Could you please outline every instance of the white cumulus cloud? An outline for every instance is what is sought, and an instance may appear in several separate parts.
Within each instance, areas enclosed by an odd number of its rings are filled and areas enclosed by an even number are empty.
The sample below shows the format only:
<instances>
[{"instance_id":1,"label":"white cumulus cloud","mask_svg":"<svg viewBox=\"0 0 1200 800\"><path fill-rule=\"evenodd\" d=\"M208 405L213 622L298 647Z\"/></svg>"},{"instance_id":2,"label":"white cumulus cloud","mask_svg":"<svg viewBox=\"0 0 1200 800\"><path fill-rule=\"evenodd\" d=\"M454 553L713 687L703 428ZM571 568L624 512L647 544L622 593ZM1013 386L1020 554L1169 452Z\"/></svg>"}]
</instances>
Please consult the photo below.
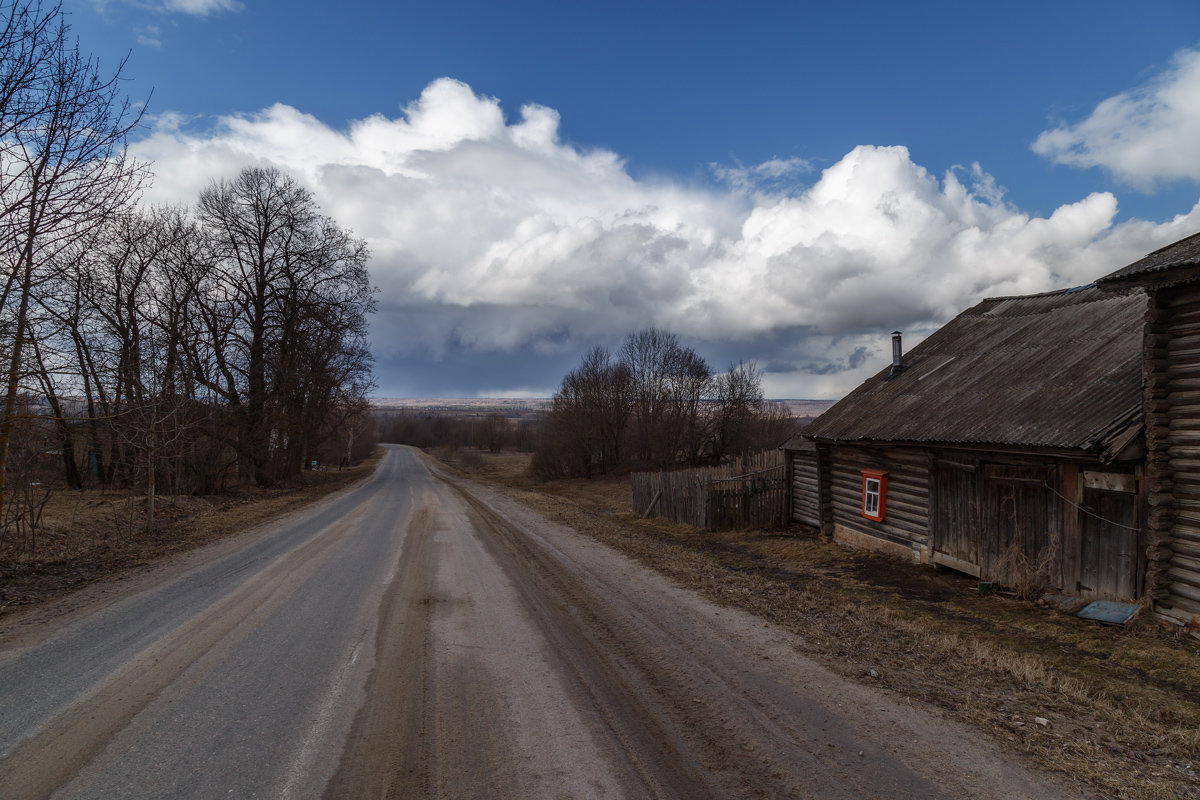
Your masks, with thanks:
<instances>
[{"instance_id":1,"label":"white cumulus cloud","mask_svg":"<svg viewBox=\"0 0 1200 800\"><path fill-rule=\"evenodd\" d=\"M1119 94L1100 102L1087 118L1075 124L1064 124L1040 134L1032 146L1034 151L1059 163L1083 167L1103 166L1119 179L1139 189L1148 190L1159 182L1180 179L1200 181L1200 51L1190 50L1176 54L1169 69L1141 88Z\"/></svg>"},{"instance_id":2,"label":"white cumulus cloud","mask_svg":"<svg viewBox=\"0 0 1200 800\"><path fill-rule=\"evenodd\" d=\"M439 78L395 118L377 114L338 130L295 108L279 105L198 129L195 122L168 115L132 151L155 165L156 183L147 200L190 203L212 178L232 176L246 164L275 164L307 182L326 212L371 242L372 277L382 290L373 343L380 358L492 353L498 358L574 353L652 323L768 366L767 391L776 396L838 396L882 365L893 328L905 330L908 345L985 296L1034 292L1086 283L1200 227L1200 205L1169 223L1114 222L1118 204L1112 194L1096 193L1037 218L1009 205L995 181L977 164L936 176L914 161L905 147L859 146L816 176L801 162L778 160L759 167L731 167L727 190L631 177L617 153L562 142L556 110L530 104L509 120L497 99L478 95L462 82ZM794 175L811 180L776 190L745 191L745 182Z\"/></svg>"},{"instance_id":3,"label":"white cumulus cloud","mask_svg":"<svg viewBox=\"0 0 1200 800\"><path fill-rule=\"evenodd\" d=\"M163 0L162 4L165 10L201 16L226 11L238 11L245 7L237 0Z\"/></svg>"},{"instance_id":4,"label":"white cumulus cloud","mask_svg":"<svg viewBox=\"0 0 1200 800\"><path fill-rule=\"evenodd\" d=\"M91 0L92 6L102 13L111 4L121 4L148 11L188 14L194 16L207 16L215 13L240 11L246 7L238 0Z\"/></svg>"}]
</instances>

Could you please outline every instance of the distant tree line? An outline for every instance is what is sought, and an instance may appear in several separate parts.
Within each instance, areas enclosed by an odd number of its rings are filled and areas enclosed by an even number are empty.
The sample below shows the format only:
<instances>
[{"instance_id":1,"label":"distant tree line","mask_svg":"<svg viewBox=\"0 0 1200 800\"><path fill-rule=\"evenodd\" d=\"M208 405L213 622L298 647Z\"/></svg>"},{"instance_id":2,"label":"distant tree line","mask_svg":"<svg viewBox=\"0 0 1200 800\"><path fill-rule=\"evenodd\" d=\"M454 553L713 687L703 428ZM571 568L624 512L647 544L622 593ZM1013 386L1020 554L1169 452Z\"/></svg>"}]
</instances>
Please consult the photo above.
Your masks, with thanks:
<instances>
[{"instance_id":1,"label":"distant tree line","mask_svg":"<svg viewBox=\"0 0 1200 800\"><path fill-rule=\"evenodd\" d=\"M507 448L527 452L533 451L537 438L538 421L534 419L513 420L499 413L475 414L454 414L435 411L407 410L393 413L379 414L379 437L381 441L418 447L423 449L442 448L474 448L495 453Z\"/></svg>"},{"instance_id":2,"label":"distant tree line","mask_svg":"<svg viewBox=\"0 0 1200 800\"><path fill-rule=\"evenodd\" d=\"M246 168L235 179L213 181L192 208L140 209L135 203L150 173L126 154L126 137L140 117L119 93L121 66L109 77L73 42L58 5L0 0L0 370L4 395L0 426L0 490L14 465L31 457L13 447L44 448L58 459L66 485L100 484L144 489L152 503L156 490L211 493L234 481L268 485L297 474L310 461L347 458L368 422L366 396L372 384L365 318L375 304L367 272L367 246L321 213L311 193L278 169ZM18 511L5 504L3 523Z\"/></svg>"},{"instance_id":3,"label":"distant tree line","mask_svg":"<svg viewBox=\"0 0 1200 800\"><path fill-rule=\"evenodd\" d=\"M588 351L577 368L567 374L544 417L532 465L533 472L544 479L565 476L589 477L616 468L659 468L720 463L723 459L778 446L794 429L794 422L784 407L764 400L759 367L742 361L717 375L696 351L681 344L675 334L653 327L629 335L615 354L600 346Z\"/></svg>"}]
</instances>

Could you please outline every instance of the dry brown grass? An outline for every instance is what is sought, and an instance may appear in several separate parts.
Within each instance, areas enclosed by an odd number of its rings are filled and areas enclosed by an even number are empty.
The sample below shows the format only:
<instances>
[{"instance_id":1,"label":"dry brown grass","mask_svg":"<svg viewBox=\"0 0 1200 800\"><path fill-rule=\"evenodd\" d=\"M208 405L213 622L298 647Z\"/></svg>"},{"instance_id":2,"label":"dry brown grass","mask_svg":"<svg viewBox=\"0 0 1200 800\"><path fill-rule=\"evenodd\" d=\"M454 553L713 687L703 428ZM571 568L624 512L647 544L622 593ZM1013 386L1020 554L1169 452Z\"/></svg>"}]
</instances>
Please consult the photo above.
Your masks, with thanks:
<instances>
[{"instance_id":1,"label":"dry brown grass","mask_svg":"<svg viewBox=\"0 0 1200 800\"><path fill-rule=\"evenodd\" d=\"M631 489L625 477L535 483L526 473L527 455L486 453L450 462L460 471L493 484L548 516L621 550L717 602L746 610L799 634L802 651L843 673L940 706L1050 769L1067 774L1106 797L1140 800L1200 797L1200 649L1194 640L1143 615L1124 627L1107 627L1014 597L978 594L975 581L951 572L915 566L821 541L807 531L708 533L658 519L643 520L631 511Z\"/></svg>"},{"instance_id":2,"label":"dry brown grass","mask_svg":"<svg viewBox=\"0 0 1200 800\"><path fill-rule=\"evenodd\" d=\"M102 490L54 491L48 501L34 551L31 555L27 541L0 538L0 616L19 607L43 602L97 581L251 528L316 500L372 473L384 451L378 450L370 458L346 471L307 472L287 485L271 489L240 489L236 493L209 497L158 497L154 527L145 530L145 497L132 497Z\"/></svg>"}]
</instances>

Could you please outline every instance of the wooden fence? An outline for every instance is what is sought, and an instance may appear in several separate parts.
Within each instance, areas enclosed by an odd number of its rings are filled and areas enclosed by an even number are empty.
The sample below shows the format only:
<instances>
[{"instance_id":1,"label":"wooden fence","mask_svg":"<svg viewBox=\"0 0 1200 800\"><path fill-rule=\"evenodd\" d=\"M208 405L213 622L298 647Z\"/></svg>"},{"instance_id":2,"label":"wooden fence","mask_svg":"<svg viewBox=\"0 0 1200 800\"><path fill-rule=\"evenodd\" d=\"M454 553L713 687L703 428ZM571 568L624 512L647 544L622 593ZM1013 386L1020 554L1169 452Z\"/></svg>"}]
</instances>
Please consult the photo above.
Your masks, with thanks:
<instances>
[{"instance_id":1,"label":"wooden fence","mask_svg":"<svg viewBox=\"0 0 1200 800\"><path fill-rule=\"evenodd\" d=\"M709 530L760 528L775 529L786 527L788 514L788 487L786 462L783 451L767 451L723 466L670 472L631 473L634 509L644 516L663 516L678 522Z\"/></svg>"}]
</instances>

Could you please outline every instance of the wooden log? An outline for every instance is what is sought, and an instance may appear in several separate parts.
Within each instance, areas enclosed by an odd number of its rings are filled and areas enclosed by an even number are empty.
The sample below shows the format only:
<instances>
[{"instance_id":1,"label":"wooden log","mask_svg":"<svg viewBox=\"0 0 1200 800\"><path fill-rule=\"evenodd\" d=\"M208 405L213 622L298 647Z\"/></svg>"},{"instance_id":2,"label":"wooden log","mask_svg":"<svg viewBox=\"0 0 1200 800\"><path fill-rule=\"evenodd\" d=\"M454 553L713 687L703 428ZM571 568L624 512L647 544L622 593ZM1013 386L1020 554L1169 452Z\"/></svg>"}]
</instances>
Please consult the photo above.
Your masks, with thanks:
<instances>
[{"instance_id":1,"label":"wooden log","mask_svg":"<svg viewBox=\"0 0 1200 800\"><path fill-rule=\"evenodd\" d=\"M642 516L643 519L647 518L653 510L655 506L658 502L662 495L661 489L655 493Z\"/></svg>"},{"instance_id":2,"label":"wooden log","mask_svg":"<svg viewBox=\"0 0 1200 800\"><path fill-rule=\"evenodd\" d=\"M1174 597L1181 597L1193 602L1200 603L1200 586L1177 581L1169 582L1168 588L1170 595Z\"/></svg>"},{"instance_id":3,"label":"wooden log","mask_svg":"<svg viewBox=\"0 0 1200 800\"><path fill-rule=\"evenodd\" d=\"M1181 555L1185 557L1190 557L1200 559L1200 542L1185 540L1187 539L1177 539L1171 541L1168 545L1172 554L1172 558Z\"/></svg>"}]
</instances>

